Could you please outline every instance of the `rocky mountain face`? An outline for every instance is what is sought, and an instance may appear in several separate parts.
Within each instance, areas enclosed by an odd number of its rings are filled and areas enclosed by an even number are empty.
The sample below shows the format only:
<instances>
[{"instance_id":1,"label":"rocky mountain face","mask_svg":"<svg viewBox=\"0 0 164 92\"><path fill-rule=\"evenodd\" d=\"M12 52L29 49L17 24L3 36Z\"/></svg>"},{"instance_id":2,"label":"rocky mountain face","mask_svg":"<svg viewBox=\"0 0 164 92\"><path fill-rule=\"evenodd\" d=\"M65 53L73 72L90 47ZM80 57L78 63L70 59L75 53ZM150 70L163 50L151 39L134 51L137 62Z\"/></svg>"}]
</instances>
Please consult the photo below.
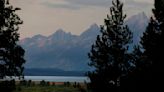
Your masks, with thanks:
<instances>
[{"instance_id":1,"label":"rocky mountain face","mask_svg":"<svg viewBox=\"0 0 164 92\"><path fill-rule=\"evenodd\" d=\"M67 71L86 71L90 69L90 68L88 65L89 60L87 54L90 50L91 49L91 45L95 42L97 35L100 34L100 29L98 25L97 24L93 24L85 31L80 35L74 35L70 33L68 33L61 29L58 30L53 34L47 37L42 35L36 35L31 38L27 38L20 40L19 44L23 47L26 51L25 57L26 61L25 67L28 68L52 68L59 69ZM134 34L133 35L133 45L139 43L140 39L140 35L141 37L143 32L144 32L148 22L148 18L147 17L144 13L140 13L140 14L130 17L125 23L127 24Z\"/></svg>"},{"instance_id":2,"label":"rocky mountain face","mask_svg":"<svg viewBox=\"0 0 164 92\"><path fill-rule=\"evenodd\" d=\"M133 33L133 44L138 44L140 40L140 39L142 36L142 35L146 28L148 24L149 20L147 16L146 16L144 12L140 13L129 18L126 22L126 23L129 27L130 29Z\"/></svg>"}]
</instances>

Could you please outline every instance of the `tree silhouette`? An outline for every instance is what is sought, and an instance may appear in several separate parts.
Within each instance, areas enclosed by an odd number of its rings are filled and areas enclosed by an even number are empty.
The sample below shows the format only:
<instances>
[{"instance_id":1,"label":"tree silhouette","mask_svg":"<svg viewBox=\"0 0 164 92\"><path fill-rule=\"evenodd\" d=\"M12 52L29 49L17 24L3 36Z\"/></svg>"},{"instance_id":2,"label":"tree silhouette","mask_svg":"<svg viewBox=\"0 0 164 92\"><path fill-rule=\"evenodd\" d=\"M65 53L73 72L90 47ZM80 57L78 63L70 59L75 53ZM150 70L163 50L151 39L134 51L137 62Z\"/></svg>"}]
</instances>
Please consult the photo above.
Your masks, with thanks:
<instances>
[{"instance_id":1,"label":"tree silhouette","mask_svg":"<svg viewBox=\"0 0 164 92\"><path fill-rule=\"evenodd\" d=\"M20 10L20 8L13 8L13 6L9 4L9 0L0 0L0 79L2 79L8 76L10 77L15 76L19 76L20 78L23 74L23 64L25 63L24 56L24 52L25 52L22 47L17 44L17 42L19 39L19 35L18 31L19 29L19 25L23 23L23 22L15 12L18 10Z\"/></svg>"},{"instance_id":2,"label":"tree silhouette","mask_svg":"<svg viewBox=\"0 0 164 92\"><path fill-rule=\"evenodd\" d=\"M152 70L150 66L152 65L147 61L146 62L146 58L144 54L143 56L143 52L140 46L135 46L133 51L131 55L131 62L133 63L131 63L133 67L132 67L126 76L123 76L120 80L122 81L120 82L122 86L121 86L120 90L121 88L122 92L133 92L131 91L135 92L147 91L149 91L147 90L152 91L148 89L150 89L152 86Z\"/></svg>"},{"instance_id":3,"label":"tree silhouette","mask_svg":"<svg viewBox=\"0 0 164 92\"><path fill-rule=\"evenodd\" d=\"M124 24L124 20L126 17L127 16L123 14L123 3L122 3L118 0L113 0L112 3L113 5L110 9L110 17L108 14L107 17L104 21L104 26L101 26L101 35L98 35L97 38L96 42L93 44L90 52L88 55L91 61L89 64L91 66L95 68L95 70L91 72L88 72L88 77L90 78L91 82L89 85L89 86L93 92L114 91L114 92L118 91L120 84L120 78L125 75L127 74L130 69L131 65L130 64L130 59L131 55L128 52L128 44L132 42L132 34L127 25Z\"/></svg>"},{"instance_id":4,"label":"tree silhouette","mask_svg":"<svg viewBox=\"0 0 164 92\"><path fill-rule=\"evenodd\" d=\"M150 68L148 69L152 70L150 76L148 73L147 78L150 78L152 81L151 86L153 86L156 90L160 90L163 89L163 85L162 87L161 83L164 83L163 77L164 71L163 64L164 66L164 61L163 56L164 58L164 53L163 47L164 49L163 41L164 43L164 37L163 33L164 29L164 0L155 0L155 5L154 3L155 8L152 10L154 15L154 16L151 17L150 20L149 24L146 30L146 31L141 39L141 43L144 50L143 56L144 54L145 58L145 62L148 62Z\"/></svg>"}]
</instances>

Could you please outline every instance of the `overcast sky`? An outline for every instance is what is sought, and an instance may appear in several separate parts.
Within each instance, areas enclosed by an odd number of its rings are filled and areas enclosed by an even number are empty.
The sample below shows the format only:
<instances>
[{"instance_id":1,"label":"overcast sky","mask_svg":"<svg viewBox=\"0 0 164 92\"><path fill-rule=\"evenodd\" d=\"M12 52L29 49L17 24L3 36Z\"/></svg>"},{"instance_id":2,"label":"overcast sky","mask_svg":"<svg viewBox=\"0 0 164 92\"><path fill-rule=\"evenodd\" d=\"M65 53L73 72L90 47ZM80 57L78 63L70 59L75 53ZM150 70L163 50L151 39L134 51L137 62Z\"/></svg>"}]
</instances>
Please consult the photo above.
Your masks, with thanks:
<instances>
[{"instance_id":1,"label":"overcast sky","mask_svg":"<svg viewBox=\"0 0 164 92\"><path fill-rule=\"evenodd\" d=\"M21 39L26 37L30 37L37 34L41 34L47 36L55 32L56 30L61 28L67 32L71 32L72 34L76 34L78 35L88 28L91 24L96 23L99 25L102 25L104 19L109 12L109 7L111 7L111 1L113 0L10 0L12 5L19 7L23 10L17 12L21 18L24 22L19 31L21 35ZM129 17L136 14L141 12L145 12L147 15L151 15L151 10L153 6L153 1L155 0L122 0L123 3L124 1L124 11L127 15Z\"/></svg>"}]
</instances>

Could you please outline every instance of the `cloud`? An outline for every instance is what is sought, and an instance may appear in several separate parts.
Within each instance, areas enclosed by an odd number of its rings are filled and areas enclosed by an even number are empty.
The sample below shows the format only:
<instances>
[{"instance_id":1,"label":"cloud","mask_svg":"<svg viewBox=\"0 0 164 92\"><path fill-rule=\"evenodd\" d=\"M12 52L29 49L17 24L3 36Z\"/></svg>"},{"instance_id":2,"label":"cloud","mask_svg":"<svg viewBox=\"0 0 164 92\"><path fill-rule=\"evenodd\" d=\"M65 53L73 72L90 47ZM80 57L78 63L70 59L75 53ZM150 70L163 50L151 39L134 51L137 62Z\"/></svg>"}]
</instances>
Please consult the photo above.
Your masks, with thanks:
<instances>
[{"instance_id":1,"label":"cloud","mask_svg":"<svg viewBox=\"0 0 164 92\"><path fill-rule=\"evenodd\" d=\"M21 38L30 37L36 34L50 35L51 34L56 30L59 28L61 28L68 32L72 32L74 34L79 34L91 25L92 23L103 24L103 20L109 12L109 7L113 6L112 5L111 0L11 0L11 4L12 4L17 7L19 7L23 10L17 12L20 16L24 23L21 27L20 30ZM150 12L153 6L153 2L152 5L148 0L144 0L144 2L140 0L122 0L124 3L124 11L128 16L129 17L137 13L142 12L144 11L145 13Z\"/></svg>"},{"instance_id":2,"label":"cloud","mask_svg":"<svg viewBox=\"0 0 164 92\"><path fill-rule=\"evenodd\" d=\"M103 7L107 8L111 6L112 5L112 1L114 0L17 0L13 1L21 4L23 3L26 4L41 4L39 5L51 8L56 8L60 9L58 8L66 9L77 10L81 8L96 7ZM137 8L140 7L145 7L149 6L148 7L153 5L154 1L153 3L154 0L120 0L127 6L133 6Z\"/></svg>"},{"instance_id":3,"label":"cloud","mask_svg":"<svg viewBox=\"0 0 164 92\"><path fill-rule=\"evenodd\" d=\"M113 0L45 0L47 1L39 0L43 3L42 4L52 8L52 7L57 8L62 8L71 9L78 8L93 7L93 6L100 7L105 7L111 5L111 1Z\"/></svg>"},{"instance_id":4,"label":"cloud","mask_svg":"<svg viewBox=\"0 0 164 92\"><path fill-rule=\"evenodd\" d=\"M134 0L135 2L146 3L153 4L154 2L154 0Z\"/></svg>"},{"instance_id":5,"label":"cloud","mask_svg":"<svg viewBox=\"0 0 164 92\"><path fill-rule=\"evenodd\" d=\"M85 6L94 6L105 7L111 5L111 1L113 0L64 0L67 2L72 3L72 5L75 4Z\"/></svg>"},{"instance_id":6,"label":"cloud","mask_svg":"<svg viewBox=\"0 0 164 92\"><path fill-rule=\"evenodd\" d=\"M80 9L80 6L76 5L71 5L68 3L63 3L65 4L60 3L60 4L55 3L51 3L46 1L47 2L43 2L42 4L50 8L57 8L70 9L77 10L75 9Z\"/></svg>"},{"instance_id":7,"label":"cloud","mask_svg":"<svg viewBox=\"0 0 164 92\"><path fill-rule=\"evenodd\" d=\"M99 7L108 8L112 5L112 1L114 0L47 0L43 2L42 3L42 4L50 8L59 8L68 9L77 10L82 8L95 7ZM147 7L149 7L149 8L153 6L153 0L121 0L124 4L126 8L127 6L130 10L130 8L139 9Z\"/></svg>"},{"instance_id":8,"label":"cloud","mask_svg":"<svg viewBox=\"0 0 164 92\"><path fill-rule=\"evenodd\" d=\"M113 0L64 0L67 2L72 4L69 5L80 5L85 7L86 6L90 6L103 7L107 7L111 6ZM130 5L128 4L133 5L138 6L138 7L146 5L152 5L153 4L153 0L120 0L123 2L127 5Z\"/></svg>"},{"instance_id":9,"label":"cloud","mask_svg":"<svg viewBox=\"0 0 164 92\"><path fill-rule=\"evenodd\" d=\"M143 6L141 7L145 6L144 7L152 5L151 6L153 5L153 2L149 2L153 0L147 1L149 0L141 0L143 1L139 0L125 0L125 4L128 5L135 5L133 6L138 7Z\"/></svg>"}]
</instances>

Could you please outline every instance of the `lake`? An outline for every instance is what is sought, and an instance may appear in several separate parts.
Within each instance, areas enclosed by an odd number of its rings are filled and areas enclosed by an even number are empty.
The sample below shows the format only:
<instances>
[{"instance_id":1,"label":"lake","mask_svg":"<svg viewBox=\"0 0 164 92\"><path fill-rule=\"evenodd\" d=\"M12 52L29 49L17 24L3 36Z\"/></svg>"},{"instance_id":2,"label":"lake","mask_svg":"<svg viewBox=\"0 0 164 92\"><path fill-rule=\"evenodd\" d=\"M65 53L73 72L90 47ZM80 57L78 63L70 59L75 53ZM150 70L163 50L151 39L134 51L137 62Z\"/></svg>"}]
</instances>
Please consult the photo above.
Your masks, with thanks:
<instances>
[{"instance_id":1,"label":"lake","mask_svg":"<svg viewBox=\"0 0 164 92\"><path fill-rule=\"evenodd\" d=\"M25 76L25 80L39 81L46 80L44 81L57 82L85 82L83 81L89 82L89 78L88 77L74 76Z\"/></svg>"}]
</instances>

